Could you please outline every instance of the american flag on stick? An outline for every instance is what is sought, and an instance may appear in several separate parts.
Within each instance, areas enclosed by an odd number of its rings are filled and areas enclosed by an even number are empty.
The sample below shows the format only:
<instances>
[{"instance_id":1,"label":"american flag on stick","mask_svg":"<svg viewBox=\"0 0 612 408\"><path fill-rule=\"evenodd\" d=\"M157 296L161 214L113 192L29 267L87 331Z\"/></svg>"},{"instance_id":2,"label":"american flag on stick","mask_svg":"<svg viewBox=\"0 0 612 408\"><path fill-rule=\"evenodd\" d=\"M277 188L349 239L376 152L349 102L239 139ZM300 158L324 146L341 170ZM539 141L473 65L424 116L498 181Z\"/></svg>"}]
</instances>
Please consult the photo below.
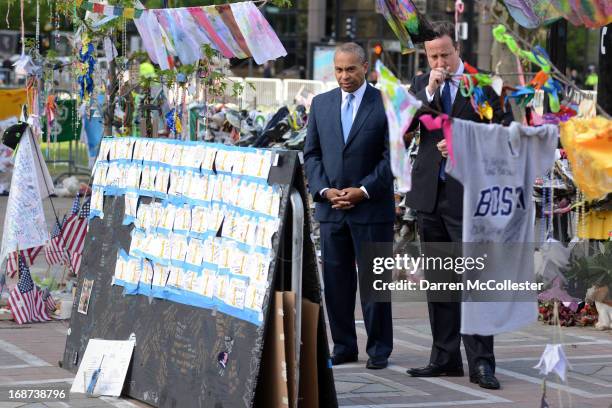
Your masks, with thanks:
<instances>
[{"instance_id":1,"label":"american flag on stick","mask_svg":"<svg viewBox=\"0 0 612 408\"><path fill-rule=\"evenodd\" d=\"M80 266L80 261L88 226L88 220L90 209L90 199L86 200L79 212L78 195L75 199L76 207L73 202L73 207L70 215L66 220L61 234L65 243L65 247L70 257L70 261L71 267L75 274L78 273L78 269Z\"/></svg>"},{"instance_id":2,"label":"american flag on stick","mask_svg":"<svg viewBox=\"0 0 612 408\"><path fill-rule=\"evenodd\" d=\"M45 257L49 265L66 265L68 261L68 255L66 251L66 247L65 242L63 238L62 232L62 228L67 220L65 215L61 223L56 221L54 229L52 232L50 241L45 248Z\"/></svg>"},{"instance_id":3,"label":"american flag on stick","mask_svg":"<svg viewBox=\"0 0 612 408\"><path fill-rule=\"evenodd\" d=\"M19 251L15 251L9 254L7 260L7 264L6 268L8 276L12 278L16 273L19 269L19 254L27 259L29 264L32 265L38 255L43 247L41 246L39 247L31 248L24 250Z\"/></svg>"},{"instance_id":4,"label":"american flag on stick","mask_svg":"<svg viewBox=\"0 0 612 408\"><path fill-rule=\"evenodd\" d=\"M57 305L55 300L52 296L48 288L45 288L42 292L42 296L45 306L46 310L48 314L52 314L56 309Z\"/></svg>"},{"instance_id":5,"label":"american flag on stick","mask_svg":"<svg viewBox=\"0 0 612 408\"><path fill-rule=\"evenodd\" d=\"M22 324L32 322L39 322L51 320L49 316L42 296L42 292L36 287L33 281L28 267L23 256L19 256L19 269L20 277L17 286L11 291L8 302L15 320L18 324Z\"/></svg>"}]
</instances>

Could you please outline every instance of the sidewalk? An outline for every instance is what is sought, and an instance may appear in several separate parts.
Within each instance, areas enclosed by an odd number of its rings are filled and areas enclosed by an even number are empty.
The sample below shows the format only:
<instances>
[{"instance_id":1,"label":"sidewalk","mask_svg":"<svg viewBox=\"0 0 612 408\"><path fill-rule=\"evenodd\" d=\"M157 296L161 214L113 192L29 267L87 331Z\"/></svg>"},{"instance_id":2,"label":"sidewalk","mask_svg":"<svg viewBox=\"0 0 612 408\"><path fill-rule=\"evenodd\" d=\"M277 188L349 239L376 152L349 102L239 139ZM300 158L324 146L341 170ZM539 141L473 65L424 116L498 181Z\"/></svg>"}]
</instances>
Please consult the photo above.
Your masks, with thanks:
<instances>
[{"instance_id":1,"label":"sidewalk","mask_svg":"<svg viewBox=\"0 0 612 408\"><path fill-rule=\"evenodd\" d=\"M496 375L502 386L501 390L485 390L469 382L469 377L412 378L406 374L406 369L425 365L429 359L431 337L425 304L404 303L394 305L394 349L388 369L374 372L364 368L367 356L362 353L358 363L339 366L334 369L335 379L340 405L349 408L377 407L382 408L437 407L451 406L478 407L489 406L493 407L530 408L539 407L542 393L542 378L534 367L537 363L546 343L553 343L554 328L537 323L523 330L495 337ZM590 328L562 328L561 342L573 368L568 375L568 385L562 385L557 377L547 380L547 400L550 407L589 407L612 408L612 331L603 332ZM361 323L358 327L361 350L365 349L365 328ZM464 368L467 374L466 358L464 354Z\"/></svg>"},{"instance_id":2,"label":"sidewalk","mask_svg":"<svg viewBox=\"0 0 612 408\"><path fill-rule=\"evenodd\" d=\"M484 406L518 408L538 407L541 396L541 378L533 367L537 362L546 342L552 341L552 327L536 324L526 330L496 337L497 375L503 386L500 391L488 391L469 383L468 377L456 378L412 378L405 374L405 369L426 363L429 355L430 335L424 304L405 303L394 307L395 349L390 360L391 364L387 370L373 371L364 369L366 356L362 354L359 362L333 368L340 406L347 408L393 408L461 406L473 408ZM68 389L74 377L71 373L58 367L58 361L62 359L68 322L55 322L18 326L12 322L0 322L0 387L62 386ZM590 328L564 328L562 342L573 367L569 374L569 386L563 386L553 379L548 382L548 402L551 407L609 408L612 400L612 332L600 332ZM0 402L0 407L145 407L142 403L128 399L100 398L92 399L80 394L72 394L69 401L32 404ZM365 330L362 323L357 322L361 349L365 349Z\"/></svg>"}]
</instances>

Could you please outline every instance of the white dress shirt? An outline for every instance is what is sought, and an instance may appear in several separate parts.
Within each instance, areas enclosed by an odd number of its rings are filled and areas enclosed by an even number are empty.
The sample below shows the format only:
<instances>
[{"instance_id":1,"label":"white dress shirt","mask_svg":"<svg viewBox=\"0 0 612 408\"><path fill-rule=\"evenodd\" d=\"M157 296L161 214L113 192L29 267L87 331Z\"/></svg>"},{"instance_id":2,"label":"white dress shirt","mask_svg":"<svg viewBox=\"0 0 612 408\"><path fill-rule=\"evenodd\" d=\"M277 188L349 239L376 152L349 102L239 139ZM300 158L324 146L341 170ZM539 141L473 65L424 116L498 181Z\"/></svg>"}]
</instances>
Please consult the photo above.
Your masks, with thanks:
<instances>
[{"instance_id":1,"label":"white dress shirt","mask_svg":"<svg viewBox=\"0 0 612 408\"><path fill-rule=\"evenodd\" d=\"M353 116L352 118L354 123L355 118L364 95L366 89L368 85L367 81L364 81L362 85L358 89L352 93L354 95L353 104ZM341 109L343 109L347 102L347 97L349 93L341 89L342 96Z\"/></svg>"},{"instance_id":2,"label":"white dress shirt","mask_svg":"<svg viewBox=\"0 0 612 408\"><path fill-rule=\"evenodd\" d=\"M355 118L364 95L368 84L365 80L360 87L355 91L351 93L354 95L353 104L353 113L352 118L354 123ZM342 102L341 103L341 108L342 110L347 102L347 97L349 93L341 89ZM369 195L367 191L363 185L359 188L365 193L365 197L369 199ZM318 193L324 198L324 192L330 188L324 188Z\"/></svg>"},{"instance_id":3,"label":"white dress shirt","mask_svg":"<svg viewBox=\"0 0 612 408\"><path fill-rule=\"evenodd\" d=\"M450 82L451 90L451 104L454 103L455 98L458 91L459 83L460 79L457 75L462 75L464 71L464 65L462 61L463 60L459 60L459 65L457 70L454 74L455 76L452 77ZM425 90L428 102L432 102L435 95L430 95L427 86ZM446 85L444 81L440 88L440 95Z\"/></svg>"}]
</instances>

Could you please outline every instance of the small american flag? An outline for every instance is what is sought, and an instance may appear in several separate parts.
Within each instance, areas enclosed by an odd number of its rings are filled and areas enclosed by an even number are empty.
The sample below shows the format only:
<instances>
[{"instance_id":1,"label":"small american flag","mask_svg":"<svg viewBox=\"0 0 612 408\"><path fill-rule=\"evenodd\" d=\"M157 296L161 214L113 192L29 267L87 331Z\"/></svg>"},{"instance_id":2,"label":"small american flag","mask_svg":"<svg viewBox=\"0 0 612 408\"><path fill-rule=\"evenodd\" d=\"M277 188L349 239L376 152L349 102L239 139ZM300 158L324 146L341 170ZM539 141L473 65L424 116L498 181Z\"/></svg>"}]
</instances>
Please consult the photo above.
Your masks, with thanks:
<instances>
[{"instance_id":1,"label":"small american flag","mask_svg":"<svg viewBox=\"0 0 612 408\"><path fill-rule=\"evenodd\" d=\"M51 320L47 313L46 307L43 301L42 294L34 284L28 267L23 256L19 256L19 269L20 277L17 286L11 291L8 302L15 320L18 324L22 324L30 322L38 322Z\"/></svg>"},{"instance_id":2,"label":"small american flag","mask_svg":"<svg viewBox=\"0 0 612 408\"><path fill-rule=\"evenodd\" d=\"M83 205L81 209L79 214L79 218L83 218L87 219L89 217L90 211L91 200L89 199L87 199Z\"/></svg>"},{"instance_id":3,"label":"small american flag","mask_svg":"<svg viewBox=\"0 0 612 408\"><path fill-rule=\"evenodd\" d=\"M48 314L52 314L56 309L56 304L55 300L52 296L48 288L45 288L42 293L42 297Z\"/></svg>"},{"instance_id":4,"label":"small american flag","mask_svg":"<svg viewBox=\"0 0 612 408\"><path fill-rule=\"evenodd\" d=\"M81 263L82 258L82 254L78 253L73 253L70 260L71 267L73 272L78 275Z\"/></svg>"},{"instance_id":5,"label":"small american flag","mask_svg":"<svg viewBox=\"0 0 612 408\"><path fill-rule=\"evenodd\" d=\"M80 261L88 226L88 220L90 209L90 200L87 200L83 205L80 211L74 212L67 218L62 232L62 236L65 242L67 251L70 256L70 262L73 272L76 274L80 265Z\"/></svg>"},{"instance_id":6,"label":"small american flag","mask_svg":"<svg viewBox=\"0 0 612 408\"><path fill-rule=\"evenodd\" d=\"M19 268L19 257L18 255L20 252L22 257L27 257L29 263L31 266L42 249L42 245L41 247L30 248L25 250L11 252L8 256L7 263L7 273L10 278L14 277Z\"/></svg>"},{"instance_id":7,"label":"small american flag","mask_svg":"<svg viewBox=\"0 0 612 408\"><path fill-rule=\"evenodd\" d=\"M73 201L71 209L71 215L75 215L78 214L80 206L80 201L79 194L77 193Z\"/></svg>"},{"instance_id":8,"label":"small american flag","mask_svg":"<svg viewBox=\"0 0 612 408\"><path fill-rule=\"evenodd\" d=\"M65 216L61 223L56 221L54 229L52 232L50 241L45 248L45 257L49 265L63 265L67 264L68 257L66 251L65 243L63 239L62 233L62 228L65 224L66 220L66 216Z\"/></svg>"}]
</instances>

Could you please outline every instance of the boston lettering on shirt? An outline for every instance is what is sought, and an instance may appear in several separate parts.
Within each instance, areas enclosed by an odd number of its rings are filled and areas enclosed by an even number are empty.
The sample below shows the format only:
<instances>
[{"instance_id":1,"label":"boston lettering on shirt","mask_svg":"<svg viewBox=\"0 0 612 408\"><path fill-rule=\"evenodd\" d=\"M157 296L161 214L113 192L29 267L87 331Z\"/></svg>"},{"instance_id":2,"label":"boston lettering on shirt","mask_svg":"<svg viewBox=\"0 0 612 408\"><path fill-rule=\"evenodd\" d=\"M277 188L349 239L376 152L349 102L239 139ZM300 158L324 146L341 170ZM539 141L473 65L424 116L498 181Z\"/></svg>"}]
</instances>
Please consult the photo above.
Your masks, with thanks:
<instances>
[{"instance_id":1,"label":"boston lettering on shirt","mask_svg":"<svg viewBox=\"0 0 612 408\"><path fill-rule=\"evenodd\" d=\"M531 198L533 183L536 177L542 175L552 166L559 132L555 126L527 127L515 122L508 127L492 124L481 124L457 119L453 119L453 148L455 153L456 163L447 163L446 171L464 185L463 234L463 242L533 242L533 224L530 218L534 208Z\"/></svg>"},{"instance_id":2,"label":"boston lettering on shirt","mask_svg":"<svg viewBox=\"0 0 612 408\"><path fill-rule=\"evenodd\" d=\"M453 130L452 146L455 162L447 161L446 172L461 182L464 186L462 239L467 243L505 243L504 247L491 245L486 248L498 249L488 254L486 276L478 276L482 280L492 279L500 282L509 279L513 282L534 281L533 253L534 225L535 206L531 198L535 178L544 174L552 167L558 139L557 126L526 127L514 121L509 127L493 124L482 124L453 118ZM517 329L536 320L537 310L534 293L533 301L526 302L524 293L513 292L504 294L503 302L463 302L462 307L462 317L461 332L466 334L492 335ZM463 256L481 256L474 244L465 244Z\"/></svg>"},{"instance_id":3,"label":"boston lettering on shirt","mask_svg":"<svg viewBox=\"0 0 612 408\"><path fill-rule=\"evenodd\" d=\"M515 209L526 211L524 195L522 186L513 187L511 186L496 186L486 188L481 190L479 200L477 204L475 213L472 215L475 217L484 217L489 215L494 216L498 215L506 216L510 216Z\"/></svg>"}]
</instances>

